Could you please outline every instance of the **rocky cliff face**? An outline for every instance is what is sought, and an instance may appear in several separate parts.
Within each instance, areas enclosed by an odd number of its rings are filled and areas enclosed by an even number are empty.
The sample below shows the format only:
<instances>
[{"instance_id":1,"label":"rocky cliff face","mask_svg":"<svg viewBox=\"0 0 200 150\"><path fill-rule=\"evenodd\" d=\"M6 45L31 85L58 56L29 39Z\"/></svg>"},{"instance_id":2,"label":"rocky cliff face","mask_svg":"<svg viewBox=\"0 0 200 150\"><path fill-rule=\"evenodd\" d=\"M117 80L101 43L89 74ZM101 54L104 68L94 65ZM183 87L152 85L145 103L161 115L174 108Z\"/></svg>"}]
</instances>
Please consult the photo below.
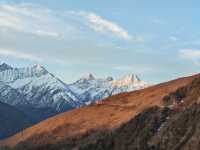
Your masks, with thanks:
<instances>
[{"instance_id":1,"label":"rocky cliff face","mask_svg":"<svg viewBox=\"0 0 200 150\"><path fill-rule=\"evenodd\" d=\"M200 121L199 117L200 113L200 105L195 104L191 106L191 107L179 112L175 112L167 108L163 109L157 108L151 108L142 113L135 118L113 132L107 133L95 134L97 135L92 134L88 137L83 138L81 142L74 145L82 150L96 149L105 150L172 150L170 149L177 150L199 150L200 136L199 138L200 130Z\"/></svg>"},{"instance_id":2,"label":"rocky cliff face","mask_svg":"<svg viewBox=\"0 0 200 150\"><path fill-rule=\"evenodd\" d=\"M195 78L189 85L185 86L182 87L173 92L172 92L164 97L163 101L165 105L165 106L174 108L172 107L180 106L185 108L189 107L195 103L199 103L200 101L200 78Z\"/></svg>"}]
</instances>

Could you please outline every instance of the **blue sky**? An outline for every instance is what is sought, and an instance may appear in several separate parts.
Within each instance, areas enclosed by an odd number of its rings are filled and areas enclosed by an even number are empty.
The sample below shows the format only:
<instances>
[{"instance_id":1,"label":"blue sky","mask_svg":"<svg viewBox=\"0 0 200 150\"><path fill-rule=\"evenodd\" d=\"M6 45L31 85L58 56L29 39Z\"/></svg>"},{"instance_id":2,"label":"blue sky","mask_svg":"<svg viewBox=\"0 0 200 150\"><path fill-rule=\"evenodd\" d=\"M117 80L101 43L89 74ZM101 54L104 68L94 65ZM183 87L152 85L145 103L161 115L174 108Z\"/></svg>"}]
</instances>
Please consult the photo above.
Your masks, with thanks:
<instances>
[{"instance_id":1,"label":"blue sky","mask_svg":"<svg viewBox=\"0 0 200 150\"><path fill-rule=\"evenodd\" d=\"M144 0L83 0L85 1L77 0L70 1L62 0L5 0L0 2L0 60L16 67L22 67L36 64L40 64L44 66L51 72L67 82L71 82L90 72L99 77L113 76L117 78L123 75L131 73L138 74L142 79L151 83L156 83L176 78L177 77L190 75L200 71L200 32L199 28L200 24L199 9L200 2L196 0L172 0L165 1L155 0L150 1Z\"/></svg>"}]
</instances>

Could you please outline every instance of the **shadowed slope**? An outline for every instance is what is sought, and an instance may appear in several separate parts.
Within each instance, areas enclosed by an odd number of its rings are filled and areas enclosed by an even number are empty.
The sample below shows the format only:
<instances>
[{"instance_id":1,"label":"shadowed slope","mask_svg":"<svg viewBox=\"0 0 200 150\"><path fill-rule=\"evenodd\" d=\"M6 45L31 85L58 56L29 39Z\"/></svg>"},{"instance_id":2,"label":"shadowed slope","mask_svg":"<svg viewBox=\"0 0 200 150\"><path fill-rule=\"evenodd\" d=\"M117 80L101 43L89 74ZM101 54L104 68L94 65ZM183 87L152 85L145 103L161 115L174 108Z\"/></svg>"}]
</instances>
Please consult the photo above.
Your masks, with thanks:
<instances>
[{"instance_id":1,"label":"shadowed slope","mask_svg":"<svg viewBox=\"0 0 200 150\"><path fill-rule=\"evenodd\" d=\"M3 138L10 136L32 125L31 119L22 112L18 110L12 106L5 104L1 102L0 103L0 139Z\"/></svg>"},{"instance_id":2,"label":"shadowed slope","mask_svg":"<svg viewBox=\"0 0 200 150\"><path fill-rule=\"evenodd\" d=\"M194 104L188 108L175 113L173 109L165 108L160 108L155 106L147 109L132 119L115 130L103 132L94 131L85 135L78 140L69 139L52 145L49 144L36 147L26 147L26 143L17 147L15 150L61 150L59 149L68 150L199 150L200 142L200 117L199 119L200 111L200 105Z\"/></svg>"}]
</instances>

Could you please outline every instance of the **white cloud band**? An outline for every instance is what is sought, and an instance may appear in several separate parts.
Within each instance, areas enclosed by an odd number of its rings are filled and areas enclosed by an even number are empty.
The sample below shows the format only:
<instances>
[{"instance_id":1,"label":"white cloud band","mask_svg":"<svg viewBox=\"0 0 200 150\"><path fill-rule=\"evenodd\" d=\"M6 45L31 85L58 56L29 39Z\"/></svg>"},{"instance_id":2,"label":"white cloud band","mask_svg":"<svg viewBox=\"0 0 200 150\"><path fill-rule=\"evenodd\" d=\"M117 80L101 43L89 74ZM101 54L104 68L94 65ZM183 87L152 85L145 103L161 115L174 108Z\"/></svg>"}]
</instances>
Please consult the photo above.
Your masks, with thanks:
<instances>
[{"instance_id":1,"label":"white cloud band","mask_svg":"<svg viewBox=\"0 0 200 150\"><path fill-rule=\"evenodd\" d=\"M0 4L0 27L8 28L14 30L26 33L29 33L38 36L57 37L59 36L59 33L55 31L51 24L52 21L53 23L51 16L51 12L50 10L38 7L34 7L33 5L27 5L23 4L19 5L9 4Z\"/></svg>"},{"instance_id":2,"label":"white cloud band","mask_svg":"<svg viewBox=\"0 0 200 150\"><path fill-rule=\"evenodd\" d=\"M198 49L183 49L179 50L178 54L180 58L187 60L189 60L196 64L200 64L200 50Z\"/></svg>"},{"instance_id":3,"label":"white cloud band","mask_svg":"<svg viewBox=\"0 0 200 150\"><path fill-rule=\"evenodd\" d=\"M83 17L85 17L87 19L89 27L96 31L96 32L105 33L111 33L117 36L126 40L130 40L131 38L131 37L128 32L117 24L108 20L105 19L100 16L99 16L94 13L89 13L83 12L85 13L81 13Z\"/></svg>"},{"instance_id":4,"label":"white cloud band","mask_svg":"<svg viewBox=\"0 0 200 150\"><path fill-rule=\"evenodd\" d=\"M39 62L42 61L39 57L35 56L34 55L23 52L18 51L9 49L5 49L1 48L0 51L0 56L8 57L12 57L15 58L28 60L35 61Z\"/></svg>"}]
</instances>

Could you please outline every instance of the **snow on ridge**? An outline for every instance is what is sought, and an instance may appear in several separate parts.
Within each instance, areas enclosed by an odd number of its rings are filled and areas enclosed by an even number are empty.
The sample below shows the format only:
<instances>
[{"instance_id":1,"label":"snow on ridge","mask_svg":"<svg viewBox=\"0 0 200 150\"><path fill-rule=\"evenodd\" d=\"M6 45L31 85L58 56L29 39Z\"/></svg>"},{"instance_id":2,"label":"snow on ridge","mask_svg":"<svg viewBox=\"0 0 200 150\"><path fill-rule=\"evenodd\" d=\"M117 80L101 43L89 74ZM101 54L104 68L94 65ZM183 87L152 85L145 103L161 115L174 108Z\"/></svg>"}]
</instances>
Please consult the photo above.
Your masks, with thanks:
<instances>
[{"instance_id":1,"label":"snow on ridge","mask_svg":"<svg viewBox=\"0 0 200 150\"><path fill-rule=\"evenodd\" d=\"M18 68L7 69L5 70L0 72L0 81L7 82L13 82L18 79L22 79L30 77L39 77L48 73L48 71L41 66L36 65L32 67Z\"/></svg>"},{"instance_id":2,"label":"snow on ridge","mask_svg":"<svg viewBox=\"0 0 200 150\"><path fill-rule=\"evenodd\" d=\"M145 82L140 80L140 78L136 75L132 74L128 74L130 75L127 75L119 79L113 81L112 84L113 86L117 87L128 86L132 86L130 85L134 86L145 85L146 83Z\"/></svg>"},{"instance_id":3,"label":"snow on ridge","mask_svg":"<svg viewBox=\"0 0 200 150\"><path fill-rule=\"evenodd\" d=\"M113 79L112 77L102 78L97 78L93 76L95 75L89 74L86 76L81 78L75 82L70 84L66 84L52 74L48 72L45 68L40 65L34 65L36 66L21 68L14 68L6 67L9 68L0 72L0 81L5 83L11 87L24 95L26 100L35 107L49 107L53 108L57 111L63 111L67 108L78 108L84 105L87 105L95 101L103 99L115 94L123 92L131 91L141 89L147 87L148 85L147 83L139 79L138 75L128 75L119 79Z\"/></svg>"},{"instance_id":4,"label":"snow on ridge","mask_svg":"<svg viewBox=\"0 0 200 150\"><path fill-rule=\"evenodd\" d=\"M24 98L28 100L28 101L32 106L37 108L44 107L49 107L53 108L57 111L63 111L66 107L73 108L80 107L81 104L79 103L78 99L74 93L68 88L67 84L66 84L52 74L48 72L45 68L40 65L35 65L31 67L19 68L15 68L9 69L2 71L0 71L0 81L1 81L24 95ZM17 101L14 98L13 101Z\"/></svg>"},{"instance_id":5,"label":"snow on ridge","mask_svg":"<svg viewBox=\"0 0 200 150\"><path fill-rule=\"evenodd\" d=\"M136 75L127 75L119 79L115 79L115 81L112 77L102 78L94 78L94 76L90 74L87 76L90 78L82 78L73 83L68 85L71 90L79 97L81 101L85 103L86 105L91 103L91 102L103 99L112 95L117 94L123 92L127 92L142 89L148 86L149 85L145 82L139 79L140 78Z\"/></svg>"}]
</instances>

